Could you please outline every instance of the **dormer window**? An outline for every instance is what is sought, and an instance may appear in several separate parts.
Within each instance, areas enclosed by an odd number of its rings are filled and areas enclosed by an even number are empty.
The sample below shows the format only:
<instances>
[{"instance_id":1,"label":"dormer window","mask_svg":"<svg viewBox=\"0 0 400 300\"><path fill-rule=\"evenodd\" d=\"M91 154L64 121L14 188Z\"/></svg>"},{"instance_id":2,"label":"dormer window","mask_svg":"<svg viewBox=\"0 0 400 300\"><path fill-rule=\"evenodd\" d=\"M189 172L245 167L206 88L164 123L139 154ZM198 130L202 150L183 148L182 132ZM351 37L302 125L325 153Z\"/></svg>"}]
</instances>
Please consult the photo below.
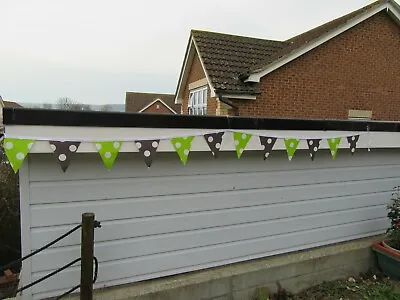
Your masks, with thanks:
<instances>
[{"instance_id":1,"label":"dormer window","mask_svg":"<svg viewBox=\"0 0 400 300\"><path fill-rule=\"evenodd\" d=\"M188 113L191 115L206 115L207 113L207 86L204 86L190 91L189 96L188 109Z\"/></svg>"}]
</instances>

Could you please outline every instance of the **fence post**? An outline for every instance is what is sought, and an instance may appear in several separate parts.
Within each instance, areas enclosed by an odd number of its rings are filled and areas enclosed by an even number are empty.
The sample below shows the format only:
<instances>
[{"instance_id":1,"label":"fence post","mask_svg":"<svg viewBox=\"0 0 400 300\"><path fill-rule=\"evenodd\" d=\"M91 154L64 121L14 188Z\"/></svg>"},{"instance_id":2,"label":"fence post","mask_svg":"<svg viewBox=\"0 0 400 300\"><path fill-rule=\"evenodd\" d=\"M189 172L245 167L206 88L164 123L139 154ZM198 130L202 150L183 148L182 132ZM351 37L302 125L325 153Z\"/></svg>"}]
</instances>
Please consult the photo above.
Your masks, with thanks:
<instances>
[{"instance_id":1,"label":"fence post","mask_svg":"<svg viewBox=\"0 0 400 300\"><path fill-rule=\"evenodd\" d=\"M93 296L93 270L94 236L94 225L95 217L94 213L82 213L82 227L81 250L81 277L80 296L80 300L92 300Z\"/></svg>"}]
</instances>

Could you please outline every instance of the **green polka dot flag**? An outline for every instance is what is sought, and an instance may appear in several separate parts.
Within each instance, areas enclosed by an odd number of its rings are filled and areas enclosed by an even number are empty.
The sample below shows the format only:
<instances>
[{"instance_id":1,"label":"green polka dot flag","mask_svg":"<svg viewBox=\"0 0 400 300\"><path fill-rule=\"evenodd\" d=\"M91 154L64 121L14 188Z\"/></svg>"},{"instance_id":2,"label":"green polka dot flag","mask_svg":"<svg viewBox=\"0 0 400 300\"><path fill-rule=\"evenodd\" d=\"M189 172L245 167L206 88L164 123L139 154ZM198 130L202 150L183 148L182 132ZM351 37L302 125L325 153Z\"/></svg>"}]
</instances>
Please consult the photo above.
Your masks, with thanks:
<instances>
[{"instance_id":1,"label":"green polka dot flag","mask_svg":"<svg viewBox=\"0 0 400 300\"><path fill-rule=\"evenodd\" d=\"M338 151L339 149L339 145L341 141L341 138L339 137L337 138L329 138L328 141L329 146L331 151L332 159L335 159Z\"/></svg>"},{"instance_id":2,"label":"green polka dot flag","mask_svg":"<svg viewBox=\"0 0 400 300\"><path fill-rule=\"evenodd\" d=\"M240 132L234 132L233 135L235 147L237 154L238 158L240 158L243 152L252 136L251 134L248 134Z\"/></svg>"},{"instance_id":3,"label":"green polka dot flag","mask_svg":"<svg viewBox=\"0 0 400 300\"><path fill-rule=\"evenodd\" d=\"M297 149L298 145L300 141L297 139L292 138L286 139L285 137L284 141L288 157L289 161L291 161Z\"/></svg>"},{"instance_id":4,"label":"green polka dot flag","mask_svg":"<svg viewBox=\"0 0 400 300\"><path fill-rule=\"evenodd\" d=\"M34 143L34 140L27 139L23 139L5 138L3 144L7 157L15 173L17 173L23 162L25 158L29 152Z\"/></svg>"},{"instance_id":5,"label":"green polka dot flag","mask_svg":"<svg viewBox=\"0 0 400 300\"><path fill-rule=\"evenodd\" d=\"M194 138L194 136L189 136L187 137L179 137L173 138L172 137L171 142L179 157L184 166L185 165L186 165L190 151L191 147L191 144Z\"/></svg>"},{"instance_id":6,"label":"green polka dot flag","mask_svg":"<svg viewBox=\"0 0 400 300\"><path fill-rule=\"evenodd\" d=\"M118 155L122 142L115 141L111 141L103 142L105 141L101 142L95 142L94 144L98 152L101 157L104 164L107 169L111 169Z\"/></svg>"}]
</instances>

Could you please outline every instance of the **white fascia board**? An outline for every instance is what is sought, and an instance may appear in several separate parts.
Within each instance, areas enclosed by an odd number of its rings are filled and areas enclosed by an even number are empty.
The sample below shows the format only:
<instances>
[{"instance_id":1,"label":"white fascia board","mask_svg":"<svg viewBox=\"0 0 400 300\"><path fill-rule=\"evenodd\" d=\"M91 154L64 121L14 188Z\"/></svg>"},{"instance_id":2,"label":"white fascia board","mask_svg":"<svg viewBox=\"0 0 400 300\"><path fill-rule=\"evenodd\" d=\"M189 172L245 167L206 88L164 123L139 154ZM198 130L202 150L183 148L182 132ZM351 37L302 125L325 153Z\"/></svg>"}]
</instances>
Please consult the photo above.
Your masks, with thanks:
<instances>
[{"instance_id":1,"label":"white fascia board","mask_svg":"<svg viewBox=\"0 0 400 300\"><path fill-rule=\"evenodd\" d=\"M33 153L53 153L47 140L81 140L82 142L78 150L81 153L97 152L93 142L96 141L118 141L123 142L120 151L123 152L138 152L133 140L148 139L161 139L157 152L176 152L170 141L171 137L196 136L192 143L191 151L209 152L210 150L203 137L204 134L223 131L226 131L221 147L221 151L236 151L232 131L228 129L191 129L157 128L110 128L88 127L46 126L36 126L10 125L6 127L6 135L9 137L35 139L36 141L30 152ZM253 134L245 150L262 150L258 136L273 136L280 137L273 148L276 150L284 150L286 149L282 138L287 137L302 139L297 149L309 149L305 139L310 138L322 138L320 149L330 149L326 139L334 137L342 137L341 141L340 148L348 149L349 145L345 137L353 135L360 134L359 142L357 144L357 148L400 148L400 132L362 132L340 131L314 131L284 130L256 130L238 129L233 131Z\"/></svg>"},{"instance_id":2,"label":"white fascia board","mask_svg":"<svg viewBox=\"0 0 400 300\"><path fill-rule=\"evenodd\" d=\"M232 94L222 94L223 99L224 98L237 99L252 100L256 100L256 96L254 95L250 95L242 94L244 95Z\"/></svg>"},{"instance_id":3,"label":"white fascia board","mask_svg":"<svg viewBox=\"0 0 400 300\"><path fill-rule=\"evenodd\" d=\"M186 83L187 78L189 70L188 69L188 65L191 65L191 63L194 57L194 53L195 49L194 46L193 37L191 37L189 43L188 50L184 59L183 67L179 78L177 91L175 97L175 104L182 104L182 100L181 95L183 93L182 89Z\"/></svg>"},{"instance_id":4,"label":"white fascia board","mask_svg":"<svg viewBox=\"0 0 400 300\"><path fill-rule=\"evenodd\" d=\"M345 24L341 26L335 30L324 35L315 40L310 43L308 43L303 46L284 56L278 60L269 65L264 69L256 73L251 74L244 82L259 82L262 77L268 74L286 64L306 53L326 42L364 21L383 10L386 9L390 10L395 16L399 17L399 14L393 5L387 3L383 3L372 10Z\"/></svg>"},{"instance_id":5,"label":"white fascia board","mask_svg":"<svg viewBox=\"0 0 400 300\"><path fill-rule=\"evenodd\" d=\"M210 80L203 62L203 60L199 51L196 43L194 39L193 40L193 41L196 51L197 54L205 75L210 89L210 97L214 97L216 96L215 91L212 85Z\"/></svg>"},{"instance_id":6,"label":"white fascia board","mask_svg":"<svg viewBox=\"0 0 400 300\"><path fill-rule=\"evenodd\" d=\"M165 107L169 109L172 113L177 114L177 112L176 112L161 99L158 98L156 99L149 104L147 105L138 112L142 112L144 111L155 103L158 102L162 103Z\"/></svg>"}]
</instances>

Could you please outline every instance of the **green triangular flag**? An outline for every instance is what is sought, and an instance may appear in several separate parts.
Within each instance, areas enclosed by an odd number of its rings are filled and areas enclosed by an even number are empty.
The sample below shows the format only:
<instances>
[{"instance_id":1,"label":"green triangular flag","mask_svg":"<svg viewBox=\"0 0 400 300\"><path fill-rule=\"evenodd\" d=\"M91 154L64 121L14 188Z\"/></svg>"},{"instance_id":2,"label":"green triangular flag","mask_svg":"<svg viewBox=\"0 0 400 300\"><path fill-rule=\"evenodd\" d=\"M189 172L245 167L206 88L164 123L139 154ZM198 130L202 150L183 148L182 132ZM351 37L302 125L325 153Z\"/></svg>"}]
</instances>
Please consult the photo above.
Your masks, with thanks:
<instances>
[{"instance_id":1,"label":"green triangular flag","mask_svg":"<svg viewBox=\"0 0 400 300\"><path fill-rule=\"evenodd\" d=\"M300 141L297 139L292 138L286 139L285 137L284 141L288 156L289 161L291 161L295 153L297 148Z\"/></svg>"},{"instance_id":2,"label":"green triangular flag","mask_svg":"<svg viewBox=\"0 0 400 300\"><path fill-rule=\"evenodd\" d=\"M15 173L17 173L25 158L29 152L34 143L34 140L28 139L5 138L3 143L6 155Z\"/></svg>"},{"instance_id":3,"label":"green triangular flag","mask_svg":"<svg viewBox=\"0 0 400 300\"><path fill-rule=\"evenodd\" d=\"M172 137L171 142L174 148L179 156L181 161L182 161L183 165L186 165L189 153L191 148L191 144L194 138L194 136L189 136L187 137L179 137L173 138Z\"/></svg>"},{"instance_id":4,"label":"green triangular flag","mask_svg":"<svg viewBox=\"0 0 400 300\"><path fill-rule=\"evenodd\" d=\"M114 141L99 142L95 142L94 144L100 155L104 164L107 169L111 169L119 152L122 142Z\"/></svg>"},{"instance_id":5,"label":"green triangular flag","mask_svg":"<svg viewBox=\"0 0 400 300\"><path fill-rule=\"evenodd\" d=\"M341 142L341 138L339 137L337 138L330 138L329 137L328 142L331 152L332 158L335 159L338 151L340 142Z\"/></svg>"},{"instance_id":6,"label":"green triangular flag","mask_svg":"<svg viewBox=\"0 0 400 300\"><path fill-rule=\"evenodd\" d=\"M248 134L240 132L234 132L233 134L234 142L238 158L240 158L244 150L252 136L251 134Z\"/></svg>"}]
</instances>

